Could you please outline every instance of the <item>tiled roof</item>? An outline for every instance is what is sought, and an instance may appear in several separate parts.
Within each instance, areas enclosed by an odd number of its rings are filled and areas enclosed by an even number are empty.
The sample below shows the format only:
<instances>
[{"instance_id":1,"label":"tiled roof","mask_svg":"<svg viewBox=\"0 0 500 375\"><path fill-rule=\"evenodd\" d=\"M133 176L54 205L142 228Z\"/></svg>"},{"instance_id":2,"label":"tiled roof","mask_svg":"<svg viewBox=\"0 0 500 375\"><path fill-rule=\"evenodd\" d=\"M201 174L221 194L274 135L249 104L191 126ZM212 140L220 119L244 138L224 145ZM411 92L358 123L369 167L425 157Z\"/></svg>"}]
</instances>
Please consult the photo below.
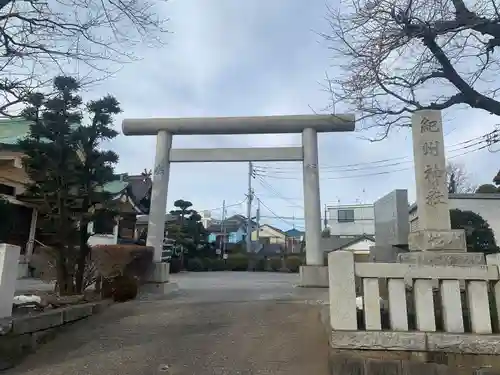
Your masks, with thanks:
<instances>
[{"instance_id":1,"label":"tiled roof","mask_svg":"<svg viewBox=\"0 0 500 375\"><path fill-rule=\"evenodd\" d=\"M29 132L30 122L26 120L22 119L0 119L0 144L9 145L16 145L19 141L27 136Z\"/></svg>"}]
</instances>

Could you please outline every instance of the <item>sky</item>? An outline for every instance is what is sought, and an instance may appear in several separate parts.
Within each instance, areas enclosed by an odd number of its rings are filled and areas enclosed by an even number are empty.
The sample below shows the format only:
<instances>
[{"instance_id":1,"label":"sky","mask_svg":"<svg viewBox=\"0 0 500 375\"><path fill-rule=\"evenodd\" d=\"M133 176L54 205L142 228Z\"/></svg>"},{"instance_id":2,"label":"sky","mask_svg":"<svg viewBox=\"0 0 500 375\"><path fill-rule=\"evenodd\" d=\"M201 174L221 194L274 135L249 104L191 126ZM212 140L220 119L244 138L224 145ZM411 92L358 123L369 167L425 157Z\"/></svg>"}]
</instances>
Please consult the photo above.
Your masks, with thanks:
<instances>
[{"instance_id":1,"label":"sky","mask_svg":"<svg viewBox=\"0 0 500 375\"><path fill-rule=\"evenodd\" d=\"M116 120L116 128L121 129L122 118L277 115L308 114L319 111L329 104L329 96L321 87L326 72L332 77L341 73L332 68L332 52L317 33L328 31L325 3L321 1L307 2L300 0L247 1L227 0L171 0L157 9L169 18L167 42L162 48L151 49L138 47L134 52L141 60L126 65L109 79L94 87L86 94L94 98L109 93L114 94L121 103L123 112ZM350 133L319 134L319 142L321 205L371 203L395 189L408 189L411 204L415 195L415 185L412 167L410 129L392 131L388 138L377 143L364 139L374 135L367 130ZM176 199L190 200L197 211L211 210L213 217L220 217L223 200L228 207L228 215L247 212L244 201L247 188L248 163L198 163L194 164L175 164L171 167L167 209L171 210ZM301 167L299 163L255 163L259 176L252 181L255 195L260 198L262 221L285 229L304 229ZM493 153L485 149L475 152L473 146L462 150L456 144L479 137L493 130L500 121L485 112L469 109L453 109L443 112L446 147L453 161L463 164L470 174L471 181L476 184L489 183L498 170L499 153ZM300 146L300 134L284 135L190 136L174 136L174 148L206 148L229 147ZM117 172L135 174L154 167L155 136L120 136L109 145L120 156ZM390 159L385 165L373 162Z\"/></svg>"}]
</instances>

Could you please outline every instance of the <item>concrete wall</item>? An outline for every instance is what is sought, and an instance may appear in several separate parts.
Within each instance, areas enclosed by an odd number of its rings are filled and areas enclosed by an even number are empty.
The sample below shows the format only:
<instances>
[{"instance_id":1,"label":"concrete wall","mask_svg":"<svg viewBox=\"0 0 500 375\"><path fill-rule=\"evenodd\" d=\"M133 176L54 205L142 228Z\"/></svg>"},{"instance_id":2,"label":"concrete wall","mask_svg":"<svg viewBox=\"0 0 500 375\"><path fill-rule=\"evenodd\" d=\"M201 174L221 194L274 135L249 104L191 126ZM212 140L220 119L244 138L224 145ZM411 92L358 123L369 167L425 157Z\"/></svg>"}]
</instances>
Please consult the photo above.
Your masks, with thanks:
<instances>
[{"instance_id":1,"label":"concrete wall","mask_svg":"<svg viewBox=\"0 0 500 375\"><path fill-rule=\"evenodd\" d=\"M335 206L327 207L328 215L328 225L330 228L331 235L360 235L365 234L374 235L375 231L374 210L374 205L343 205L341 206ZM354 210L354 222L338 222L338 210Z\"/></svg>"}]
</instances>

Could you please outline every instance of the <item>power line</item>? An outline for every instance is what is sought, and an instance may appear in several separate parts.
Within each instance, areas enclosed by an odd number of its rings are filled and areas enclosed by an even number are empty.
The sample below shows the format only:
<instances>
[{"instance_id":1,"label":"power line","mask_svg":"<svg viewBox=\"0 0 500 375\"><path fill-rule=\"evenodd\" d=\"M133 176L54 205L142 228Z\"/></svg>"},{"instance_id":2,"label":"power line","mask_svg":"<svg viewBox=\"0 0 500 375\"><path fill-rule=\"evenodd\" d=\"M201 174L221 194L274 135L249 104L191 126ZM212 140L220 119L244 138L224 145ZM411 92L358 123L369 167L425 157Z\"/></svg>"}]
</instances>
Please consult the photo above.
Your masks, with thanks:
<instances>
[{"instance_id":1,"label":"power line","mask_svg":"<svg viewBox=\"0 0 500 375\"><path fill-rule=\"evenodd\" d=\"M206 209L198 210L198 212L209 211L216 211L233 207L242 205L245 201L246 203L247 198L246 198L241 201L241 202L229 205L222 206L215 208L210 209Z\"/></svg>"},{"instance_id":2,"label":"power line","mask_svg":"<svg viewBox=\"0 0 500 375\"><path fill-rule=\"evenodd\" d=\"M294 202L290 199L284 196L270 184L266 181L264 179L262 176L257 176L257 180L261 186L262 186L267 190L274 194L274 196L285 201L289 203L294 207L301 208L299 209L304 209L304 207Z\"/></svg>"},{"instance_id":3,"label":"power line","mask_svg":"<svg viewBox=\"0 0 500 375\"><path fill-rule=\"evenodd\" d=\"M414 160L405 160L413 157L409 156L402 156L393 158L383 159L367 162L363 162L351 164L337 165L324 165L320 164L320 169L324 172L337 172L335 170L349 168L345 171L350 171L378 168L404 164L412 164ZM470 148L488 142L491 144L491 139L498 141L498 137L497 135L500 131L500 129L496 129L491 132L484 135L460 142L448 147L448 152L455 152ZM297 168L276 166L259 166L255 168L260 172L263 170L271 170L275 173L297 172ZM379 165L374 164L380 164L387 163L392 162L391 164ZM404 161L395 162L398 160L404 160ZM358 167L361 166L361 168L351 168L354 167ZM343 171L337 171L340 172L345 172Z\"/></svg>"},{"instance_id":4,"label":"power line","mask_svg":"<svg viewBox=\"0 0 500 375\"><path fill-rule=\"evenodd\" d=\"M379 172L361 174L344 176L326 177L319 177L323 180L336 180L356 178L360 178L373 176L390 174L392 173L410 170L413 168L412 166L408 167ZM273 173L272 175L268 174L261 174L267 171L263 171L256 174L259 176L273 179L286 180L301 180L301 177L291 176L277 176L275 171L268 171ZM450 159L468 154L473 152L477 152L490 146L488 143L482 146L456 155L450 156L446 159ZM347 171L338 171L341 172L351 172L346 170Z\"/></svg>"},{"instance_id":5,"label":"power line","mask_svg":"<svg viewBox=\"0 0 500 375\"><path fill-rule=\"evenodd\" d=\"M262 201L259 197L255 195L255 196L263 207L265 207L274 217L274 218L278 219L284 223L293 227L293 224L289 222L284 218L278 215L263 202ZM266 216L262 216L261 214L261 218Z\"/></svg>"}]
</instances>

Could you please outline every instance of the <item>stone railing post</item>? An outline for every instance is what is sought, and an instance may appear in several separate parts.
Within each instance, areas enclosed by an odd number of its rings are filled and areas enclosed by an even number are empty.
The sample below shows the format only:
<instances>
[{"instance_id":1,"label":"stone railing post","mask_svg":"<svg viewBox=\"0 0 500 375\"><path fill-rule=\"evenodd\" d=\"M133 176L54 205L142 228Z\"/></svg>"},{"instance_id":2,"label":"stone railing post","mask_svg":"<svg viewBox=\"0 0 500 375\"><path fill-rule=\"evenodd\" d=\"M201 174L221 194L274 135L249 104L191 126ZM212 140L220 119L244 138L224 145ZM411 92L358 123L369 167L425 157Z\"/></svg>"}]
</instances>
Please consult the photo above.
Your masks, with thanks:
<instances>
[{"instance_id":1,"label":"stone railing post","mask_svg":"<svg viewBox=\"0 0 500 375\"><path fill-rule=\"evenodd\" d=\"M356 299L354 259L353 253L349 251L333 251L328 254L329 293L330 307L330 321L332 330L357 330L357 322Z\"/></svg>"},{"instance_id":2,"label":"stone railing post","mask_svg":"<svg viewBox=\"0 0 500 375\"><path fill-rule=\"evenodd\" d=\"M8 244L2 243L0 245L0 319L12 316L13 299L16 288L18 269L18 265L20 254L20 247Z\"/></svg>"}]
</instances>

